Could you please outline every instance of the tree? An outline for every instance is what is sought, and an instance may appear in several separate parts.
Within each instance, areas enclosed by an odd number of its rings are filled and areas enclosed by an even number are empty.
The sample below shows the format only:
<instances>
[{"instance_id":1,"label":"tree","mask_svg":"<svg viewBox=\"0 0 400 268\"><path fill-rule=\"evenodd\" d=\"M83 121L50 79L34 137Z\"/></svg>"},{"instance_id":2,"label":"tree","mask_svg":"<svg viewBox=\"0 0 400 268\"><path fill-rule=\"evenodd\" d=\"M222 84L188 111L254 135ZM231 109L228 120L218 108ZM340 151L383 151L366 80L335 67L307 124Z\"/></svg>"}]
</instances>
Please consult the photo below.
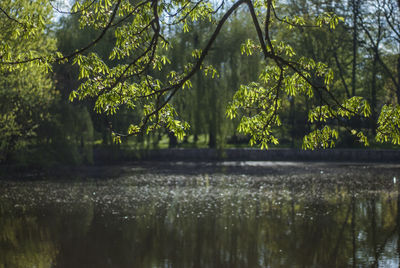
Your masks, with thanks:
<instances>
[{"instance_id":1,"label":"tree","mask_svg":"<svg viewBox=\"0 0 400 268\"><path fill-rule=\"evenodd\" d=\"M213 74L205 76L200 73L195 74L191 80L193 88L190 90L185 90L180 94L174 97L173 104L177 111L182 117L183 120L190 122L191 127L187 134L194 134L194 142L199 135L208 135L208 146L222 148L226 142L228 135L233 133L238 124L237 120L228 120L225 115L225 110L229 100L239 86L239 81L244 82L249 82L257 79L257 75L260 64L260 59L259 55L246 56L239 53L241 44L246 41L249 36L256 37L255 32L249 34L248 27L252 23L245 13L239 11L231 17L227 25L220 32L219 37L215 42L205 61L205 65L211 64L216 70ZM169 49L168 57L174 59L173 63L164 68L166 72L176 69L183 69L184 64L188 61L192 59L191 51L204 46L206 41L203 33L212 31L215 26L207 22L192 22L188 25L191 29L190 33L174 32L171 42L171 49Z\"/></svg>"},{"instance_id":2,"label":"tree","mask_svg":"<svg viewBox=\"0 0 400 268\"><path fill-rule=\"evenodd\" d=\"M376 119L377 97L377 83L378 67L382 68L381 75L386 76L386 81L389 81L388 92L394 92L397 98L393 98L390 100L386 100L382 108L378 119L376 123L374 122L374 129L376 124L376 140L380 142L391 141L398 145L400 141L399 129L400 123L398 115L400 114L400 45L400 30L399 26L400 18L400 2L381 0L373 0L366 3L370 4L364 8L367 11L365 16L359 18L360 24L367 40L366 45L371 52L373 60L372 65L371 93L372 111L372 118Z\"/></svg>"},{"instance_id":3,"label":"tree","mask_svg":"<svg viewBox=\"0 0 400 268\"><path fill-rule=\"evenodd\" d=\"M50 116L49 110L58 95L54 88L52 80L46 72L46 64L30 62L26 64L14 65L3 65L2 63L12 58L29 57L55 52L55 39L48 35L43 22L50 19L52 8L46 1L31 2L24 0L2 1L0 8L0 63L0 110L0 162L9 160L11 153L20 147L30 143L44 122L48 121Z\"/></svg>"},{"instance_id":4,"label":"tree","mask_svg":"<svg viewBox=\"0 0 400 268\"><path fill-rule=\"evenodd\" d=\"M22 68L28 63L49 68L51 63L71 60L80 67L79 78L83 81L78 89L72 92L70 96L71 100L89 98L94 98L96 112L113 115L123 107L140 110L141 115L139 120L131 124L126 134L114 132L114 140L119 142L122 136L150 132L164 126L181 139L189 127L188 123L181 120L170 100L184 89L193 87L191 81L196 73L202 72L207 75L215 73L215 69L205 61L222 29L235 12L247 12L257 36L256 40L248 39L241 47L241 53L249 55L258 54L265 60L258 80L239 86L227 110L227 116L231 118L242 116L237 130L251 136L250 144L260 144L262 148L278 141L274 133L281 124L281 114L289 99L301 96L309 100L310 107L308 118L311 125L310 132L304 137L303 148L311 148L328 147L333 146L339 134L332 126L339 124L346 124L348 118L369 116L370 108L366 100L359 96L343 97L335 95L331 87L333 74L326 64L296 54L291 46L273 38L274 30L283 27L293 28L302 27L328 27L332 29L343 19L330 12L317 13L312 17L290 16L280 17L280 9L273 0L263 1L239 0L231 2L214 2L203 0L193 2L189 0L175 1L149 0L139 1L117 0L84 0L75 2L71 12L78 14L81 27L91 27L98 31L98 36L87 44L67 55L59 53L33 53L26 51L15 53L12 46L3 46L0 67L3 70ZM163 69L173 60L167 57L172 30L189 32L191 20L196 21L210 20L216 26L210 34L204 34L205 45L192 51L193 59L185 63L182 69L169 71L167 75L163 75ZM115 46L106 59L94 53L83 54L89 49L97 44L109 31L115 34ZM21 32L23 24L28 29L32 23L29 17L21 17L2 8L3 14L17 25L14 33L29 39L32 34L28 31ZM42 16L31 17L37 24L34 31L43 30L50 21ZM365 144L369 143L363 132L349 127L349 131ZM393 142L400 143L397 127L389 130ZM390 117L391 112L383 110L381 115Z\"/></svg>"}]
</instances>

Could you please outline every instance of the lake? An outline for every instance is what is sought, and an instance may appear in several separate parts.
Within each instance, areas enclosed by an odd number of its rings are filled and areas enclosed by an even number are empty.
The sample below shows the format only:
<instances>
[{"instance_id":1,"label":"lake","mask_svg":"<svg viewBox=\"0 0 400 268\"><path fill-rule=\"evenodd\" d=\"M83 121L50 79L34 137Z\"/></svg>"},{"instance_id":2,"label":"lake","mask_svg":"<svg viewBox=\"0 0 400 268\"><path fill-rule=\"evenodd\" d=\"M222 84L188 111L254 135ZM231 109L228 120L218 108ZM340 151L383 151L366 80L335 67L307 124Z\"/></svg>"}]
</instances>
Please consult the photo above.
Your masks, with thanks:
<instances>
[{"instance_id":1,"label":"lake","mask_svg":"<svg viewBox=\"0 0 400 268\"><path fill-rule=\"evenodd\" d=\"M51 174L36 174L20 178L8 178L0 181L0 267L101 267L367 267L398 267L400 262L400 214L399 208L400 165L390 164L299 163L289 162L223 162L217 163L153 162L119 166L82 168L71 171L61 169Z\"/></svg>"}]
</instances>

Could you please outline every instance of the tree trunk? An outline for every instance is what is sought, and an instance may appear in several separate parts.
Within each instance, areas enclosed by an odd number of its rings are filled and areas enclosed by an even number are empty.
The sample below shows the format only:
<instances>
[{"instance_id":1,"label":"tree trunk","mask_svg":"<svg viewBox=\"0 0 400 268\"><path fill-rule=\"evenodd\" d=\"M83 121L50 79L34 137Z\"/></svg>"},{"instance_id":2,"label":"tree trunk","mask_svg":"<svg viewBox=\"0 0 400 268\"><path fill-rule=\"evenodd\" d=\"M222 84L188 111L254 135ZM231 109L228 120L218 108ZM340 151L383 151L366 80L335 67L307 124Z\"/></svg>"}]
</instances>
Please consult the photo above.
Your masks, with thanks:
<instances>
[{"instance_id":1,"label":"tree trunk","mask_svg":"<svg viewBox=\"0 0 400 268\"><path fill-rule=\"evenodd\" d=\"M353 56L352 75L352 96L355 96L356 92L356 76L357 58L357 46L358 40L357 36L358 32L357 25L357 19L359 11L359 0L352 0L353 23Z\"/></svg>"},{"instance_id":2,"label":"tree trunk","mask_svg":"<svg viewBox=\"0 0 400 268\"><path fill-rule=\"evenodd\" d=\"M6 146L4 156L5 154L4 161L6 164L11 162L12 158L15 149L16 143L17 145L16 139L18 139L14 136L11 136L7 145Z\"/></svg>"},{"instance_id":3,"label":"tree trunk","mask_svg":"<svg viewBox=\"0 0 400 268\"><path fill-rule=\"evenodd\" d=\"M353 261L352 263L352 267L357 267L357 256L356 251L357 253L357 249L356 238L357 240L356 233L356 211L355 213L356 207L356 199L353 192L351 199L352 208L351 212L352 210L351 216L352 214L351 224L352 242L352 257Z\"/></svg>"},{"instance_id":4,"label":"tree trunk","mask_svg":"<svg viewBox=\"0 0 400 268\"><path fill-rule=\"evenodd\" d=\"M209 136L209 142L208 144L209 148L215 148L217 143L216 139L216 135L215 131L211 128L210 127Z\"/></svg>"},{"instance_id":5,"label":"tree trunk","mask_svg":"<svg viewBox=\"0 0 400 268\"><path fill-rule=\"evenodd\" d=\"M290 121L291 129L290 133L291 139L291 148L294 148L295 144L295 137L296 133L295 124L295 109L294 98L292 97L291 96L289 100L290 102Z\"/></svg>"},{"instance_id":6,"label":"tree trunk","mask_svg":"<svg viewBox=\"0 0 400 268\"><path fill-rule=\"evenodd\" d=\"M175 137L174 133L170 132L168 132L169 142L169 148L173 148L177 147L177 143L178 144L176 136Z\"/></svg>"},{"instance_id":7,"label":"tree trunk","mask_svg":"<svg viewBox=\"0 0 400 268\"><path fill-rule=\"evenodd\" d=\"M400 184L398 184L397 195L398 193L397 202L397 209L396 222L398 239L397 240L397 246L396 250L399 256L400 254ZM400 267L400 258L399 261L399 266L397 267ZM400 7L400 2L399 5ZM399 58L400 60L400 57Z\"/></svg>"},{"instance_id":8,"label":"tree trunk","mask_svg":"<svg viewBox=\"0 0 400 268\"><path fill-rule=\"evenodd\" d=\"M209 142L208 144L209 148L216 148L217 144L217 137L218 127L217 125L218 121L217 104L217 97L218 97L215 90L214 89L211 93L209 106L210 104L209 119Z\"/></svg>"},{"instance_id":9,"label":"tree trunk","mask_svg":"<svg viewBox=\"0 0 400 268\"><path fill-rule=\"evenodd\" d=\"M400 54L398 55L397 64L397 87L396 91L397 95L397 103L400 104ZM399 4L400 6L400 3ZM400 44L399 45L400 47Z\"/></svg>"},{"instance_id":10,"label":"tree trunk","mask_svg":"<svg viewBox=\"0 0 400 268\"><path fill-rule=\"evenodd\" d=\"M377 71L378 59L378 53L380 53L376 50L374 54L374 57L372 69L371 91L371 128L373 135L376 135L376 128L377 110L377 97L376 80Z\"/></svg>"}]
</instances>

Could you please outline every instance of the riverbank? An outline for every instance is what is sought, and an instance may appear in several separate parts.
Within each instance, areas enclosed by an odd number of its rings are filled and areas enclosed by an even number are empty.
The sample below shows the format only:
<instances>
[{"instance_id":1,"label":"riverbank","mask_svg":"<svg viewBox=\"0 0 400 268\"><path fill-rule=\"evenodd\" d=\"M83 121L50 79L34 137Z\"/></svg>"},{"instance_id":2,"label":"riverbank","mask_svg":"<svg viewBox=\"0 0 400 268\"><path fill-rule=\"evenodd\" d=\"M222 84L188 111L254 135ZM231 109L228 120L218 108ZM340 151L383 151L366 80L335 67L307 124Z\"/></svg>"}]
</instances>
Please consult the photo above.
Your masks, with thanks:
<instances>
[{"instance_id":1,"label":"riverbank","mask_svg":"<svg viewBox=\"0 0 400 268\"><path fill-rule=\"evenodd\" d=\"M307 151L294 149L272 149L268 150L250 149L227 149L222 151L214 149L177 149L145 150L141 151L117 150L110 151L104 148L95 148L94 153L94 163L83 165L69 165L61 163L49 166L15 165L0 165L0 178L16 178L31 179L47 177L52 178L74 177L78 178L87 177L106 178L120 175L126 171L123 167L138 167L147 169L164 167L168 170L175 171L182 169L183 174L191 170L196 173L199 169L209 172L221 169L237 169L239 173L243 172L247 169L259 169L269 162L267 174L283 163L288 162L303 165L302 163L322 163L326 166L331 166L347 164L367 164L371 165L386 164L400 164L400 150L340 149ZM248 167L241 164L243 162L258 162L257 167L252 166ZM293 169L293 167L283 167L283 169ZM176 162L183 162L178 166ZM224 164L229 162L228 167Z\"/></svg>"},{"instance_id":2,"label":"riverbank","mask_svg":"<svg viewBox=\"0 0 400 268\"><path fill-rule=\"evenodd\" d=\"M378 149L338 149L316 150L312 151L308 150L292 149L275 149L263 150L251 148L229 149L222 150L212 149L164 149L156 150L126 151L122 150L111 154L108 151L98 147L94 152L94 157L95 163L111 163L123 161L136 161L140 160L145 161L291 161L346 162L368 162L366 163L379 162L400 163L400 150Z\"/></svg>"}]
</instances>

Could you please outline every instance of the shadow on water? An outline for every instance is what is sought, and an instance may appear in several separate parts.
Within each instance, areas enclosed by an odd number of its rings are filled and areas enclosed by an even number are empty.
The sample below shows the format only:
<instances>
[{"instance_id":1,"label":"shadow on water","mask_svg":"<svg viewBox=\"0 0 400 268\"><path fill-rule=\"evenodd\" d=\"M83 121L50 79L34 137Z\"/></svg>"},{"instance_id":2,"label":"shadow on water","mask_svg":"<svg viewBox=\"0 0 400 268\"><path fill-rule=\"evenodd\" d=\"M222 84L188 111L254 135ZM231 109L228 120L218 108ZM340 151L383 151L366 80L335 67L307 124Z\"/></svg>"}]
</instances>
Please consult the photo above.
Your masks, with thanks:
<instances>
[{"instance_id":1,"label":"shadow on water","mask_svg":"<svg viewBox=\"0 0 400 268\"><path fill-rule=\"evenodd\" d=\"M139 166L120 167L125 171L117 177L100 180L93 178L62 180L0 181L0 267L366 267L399 267L400 239L399 187L400 167L395 165L332 164L272 162L226 162L217 164L205 163L196 164L186 163L143 163Z\"/></svg>"}]
</instances>

